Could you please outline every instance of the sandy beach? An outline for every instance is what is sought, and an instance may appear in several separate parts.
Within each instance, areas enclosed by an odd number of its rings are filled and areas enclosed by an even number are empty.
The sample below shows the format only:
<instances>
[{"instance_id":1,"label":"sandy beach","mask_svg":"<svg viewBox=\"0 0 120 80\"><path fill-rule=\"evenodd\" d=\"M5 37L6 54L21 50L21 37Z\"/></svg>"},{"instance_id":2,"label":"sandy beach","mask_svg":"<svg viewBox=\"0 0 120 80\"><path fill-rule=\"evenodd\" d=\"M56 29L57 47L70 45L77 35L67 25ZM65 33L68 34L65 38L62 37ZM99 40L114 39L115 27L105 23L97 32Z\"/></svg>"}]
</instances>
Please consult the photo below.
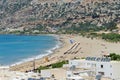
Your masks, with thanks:
<instances>
[{"instance_id":1,"label":"sandy beach","mask_svg":"<svg viewBox=\"0 0 120 80\"><path fill-rule=\"evenodd\" d=\"M40 59L36 59L35 61L31 61L23 63L18 65L12 66L11 65L10 70L16 71L20 71L23 72L28 71L34 69L33 65L35 64L35 68L38 68L40 66L50 65L50 64L60 61L64 60L68 60L76 58L83 58L87 56L101 56L105 54L113 53L117 53L120 54L119 51L120 53L120 43L113 43L107 42L103 40L99 39L93 39L84 37L77 35L67 35L63 34L65 35L61 34L63 35L59 35L60 39L60 42L61 40L63 44L61 48L57 49L51 54ZM70 41L71 39L73 42L72 44Z\"/></svg>"}]
</instances>

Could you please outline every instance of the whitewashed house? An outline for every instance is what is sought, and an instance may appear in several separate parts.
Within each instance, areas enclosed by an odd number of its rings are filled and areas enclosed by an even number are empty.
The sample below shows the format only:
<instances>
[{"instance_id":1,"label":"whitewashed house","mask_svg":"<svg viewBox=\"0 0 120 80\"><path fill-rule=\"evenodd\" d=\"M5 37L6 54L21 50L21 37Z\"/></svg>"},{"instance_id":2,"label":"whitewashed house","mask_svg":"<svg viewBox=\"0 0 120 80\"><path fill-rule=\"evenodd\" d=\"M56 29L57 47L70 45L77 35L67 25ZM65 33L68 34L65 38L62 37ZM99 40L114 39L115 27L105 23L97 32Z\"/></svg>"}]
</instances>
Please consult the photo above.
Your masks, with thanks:
<instances>
[{"instance_id":1,"label":"whitewashed house","mask_svg":"<svg viewBox=\"0 0 120 80\"><path fill-rule=\"evenodd\" d=\"M87 57L86 59L82 60L69 60L69 65L67 66L71 67L74 66L76 68L81 68L87 70L88 70L88 74L90 72L92 72L92 76L95 76L100 74L101 75L103 76L101 77L108 78L109 78L113 80L120 80L120 68L119 70L120 66L120 61L111 61L110 58L102 57L97 57L99 58L93 57Z\"/></svg>"},{"instance_id":2,"label":"whitewashed house","mask_svg":"<svg viewBox=\"0 0 120 80\"><path fill-rule=\"evenodd\" d=\"M51 78L52 74L51 74L50 70L41 70L41 77L46 78Z\"/></svg>"}]
</instances>

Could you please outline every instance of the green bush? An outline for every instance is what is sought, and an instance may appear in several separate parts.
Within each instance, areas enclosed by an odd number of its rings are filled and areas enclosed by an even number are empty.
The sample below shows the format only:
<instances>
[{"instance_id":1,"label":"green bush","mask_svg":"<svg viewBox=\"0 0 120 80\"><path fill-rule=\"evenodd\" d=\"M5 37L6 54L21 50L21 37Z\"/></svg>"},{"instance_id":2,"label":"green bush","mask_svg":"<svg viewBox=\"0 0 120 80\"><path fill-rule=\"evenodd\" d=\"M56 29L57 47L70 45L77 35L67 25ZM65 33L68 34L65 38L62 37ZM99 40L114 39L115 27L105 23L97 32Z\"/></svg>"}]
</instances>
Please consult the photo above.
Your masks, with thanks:
<instances>
[{"instance_id":1,"label":"green bush","mask_svg":"<svg viewBox=\"0 0 120 80\"><path fill-rule=\"evenodd\" d=\"M110 33L108 34L104 34L100 35L102 36L102 39L114 42L119 42L120 40L120 34Z\"/></svg>"},{"instance_id":2,"label":"green bush","mask_svg":"<svg viewBox=\"0 0 120 80\"><path fill-rule=\"evenodd\" d=\"M63 61L55 63L54 63L50 65L46 66L41 66L37 69L35 70L41 72L41 70L50 69L51 67L54 68L60 68L64 65L62 64L68 64L68 61Z\"/></svg>"},{"instance_id":3,"label":"green bush","mask_svg":"<svg viewBox=\"0 0 120 80\"><path fill-rule=\"evenodd\" d=\"M41 66L35 71L41 72L41 70L49 69L49 67L47 66Z\"/></svg>"},{"instance_id":4,"label":"green bush","mask_svg":"<svg viewBox=\"0 0 120 80\"><path fill-rule=\"evenodd\" d=\"M52 68L59 68L63 66L63 64L67 64L69 62L67 61L63 61L53 64L51 64Z\"/></svg>"},{"instance_id":5,"label":"green bush","mask_svg":"<svg viewBox=\"0 0 120 80\"><path fill-rule=\"evenodd\" d=\"M115 60L120 61L120 55L119 54L111 53L109 57L111 57L111 60Z\"/></svg>"}]
</instances>

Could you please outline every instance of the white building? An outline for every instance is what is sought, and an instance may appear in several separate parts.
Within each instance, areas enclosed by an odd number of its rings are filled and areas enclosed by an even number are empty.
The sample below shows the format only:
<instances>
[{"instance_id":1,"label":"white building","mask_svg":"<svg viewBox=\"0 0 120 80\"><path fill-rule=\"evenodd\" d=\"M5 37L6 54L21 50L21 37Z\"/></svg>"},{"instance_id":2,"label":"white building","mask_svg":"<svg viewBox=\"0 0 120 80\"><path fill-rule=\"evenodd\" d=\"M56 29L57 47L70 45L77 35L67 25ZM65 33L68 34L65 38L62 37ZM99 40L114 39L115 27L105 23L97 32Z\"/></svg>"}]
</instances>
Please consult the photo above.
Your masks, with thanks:
<instances>
[{"instance_id":1,"label":"white building","mask_svg":"<svg viewBox=\"0 0 120 80\"><path fill-rule=\"evenodd\" d=\"M69 67L75 66L77 68L81 68L92 71L93 72L92 75L95 76L99 74L103 75L102 76L102 77L109 78L113 80L120 80L120 68L119 70L120 66L120 61L112 61L108 58L103 57L105 58L88 57L84 60L69 60Z\"/></svg>"},{"instance_id":2,"label":"white building","mask_svg":"<svg viewBox=\"0 0 120 80\"><path fill-rule=\"evenodd\" d=\"M50 70L41 70L41 77L46 78L51 78L52 74L51 74Z\"/></svg>"}]
</instances>

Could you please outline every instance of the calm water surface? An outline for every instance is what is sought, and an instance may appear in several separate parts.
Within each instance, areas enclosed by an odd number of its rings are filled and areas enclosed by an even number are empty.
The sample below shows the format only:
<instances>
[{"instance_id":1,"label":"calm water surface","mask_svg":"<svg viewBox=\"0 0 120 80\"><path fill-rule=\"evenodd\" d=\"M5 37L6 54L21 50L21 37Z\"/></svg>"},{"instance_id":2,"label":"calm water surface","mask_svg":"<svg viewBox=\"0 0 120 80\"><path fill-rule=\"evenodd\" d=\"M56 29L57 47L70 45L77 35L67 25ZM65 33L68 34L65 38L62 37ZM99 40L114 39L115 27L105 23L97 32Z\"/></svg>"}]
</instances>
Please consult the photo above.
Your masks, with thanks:
<instances>
[{"instance_id":1,"label":"calm water surface","mask_svg":"<svg viewBox=\"0 0 120 80\"><path fill-rule=\"evenodd\" d=\"M3 65L9 65L20 61L24 61L31 58L35 57L39 55L40 58L42 56L48 54L52 51L51 50L56 48L58 44L58 41L56 37L47 35L32 36L28 36L22 35L23 36L17 35L0 35L0 64Z\"/></svg>"}]
</instances>

